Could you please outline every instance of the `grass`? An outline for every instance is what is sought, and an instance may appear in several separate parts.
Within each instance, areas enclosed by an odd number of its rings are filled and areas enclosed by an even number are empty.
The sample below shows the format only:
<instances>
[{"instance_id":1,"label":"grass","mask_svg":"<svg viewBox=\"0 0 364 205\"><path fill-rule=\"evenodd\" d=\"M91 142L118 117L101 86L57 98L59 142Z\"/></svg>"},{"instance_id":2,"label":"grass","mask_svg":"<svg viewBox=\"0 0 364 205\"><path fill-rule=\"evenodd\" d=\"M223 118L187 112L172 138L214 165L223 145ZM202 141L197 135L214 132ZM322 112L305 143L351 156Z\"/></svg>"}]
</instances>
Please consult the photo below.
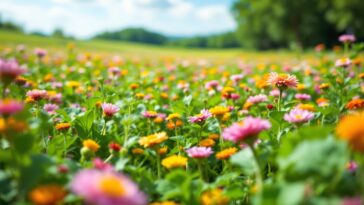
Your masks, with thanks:
<instances>
[{"instance_id":1,"label":"grass","mask_svg":"<svg viewBox=\"0 0 364 205\"><path fill-rule=\"evenodd\" d=\"M162 46L158 46L136 43L100 40L72 40L50 37L44 37L32 35L27 35L20 33L16 33L9 31L0 30L0 49L9 48L7 47L14 48L16 45L23 44L31 48L39 47L46 48L52 51L65 50L68 43L74 43L77 49L82 52L87 52L103 54L112 54L130 57L147 59L162 58L182 58L194 60L203 59L208 59L216 61L237 60L235 59L251 60L265 62L279 62L283 60L293 60L298 58L298 55L292 52L282 51L266 51L264 52L248 51L238 48L232 49L210 49L188 48L181 48ZM307 58L311 58L312 54L305 53L302 57Z\"/></svg>"}]
</instances>

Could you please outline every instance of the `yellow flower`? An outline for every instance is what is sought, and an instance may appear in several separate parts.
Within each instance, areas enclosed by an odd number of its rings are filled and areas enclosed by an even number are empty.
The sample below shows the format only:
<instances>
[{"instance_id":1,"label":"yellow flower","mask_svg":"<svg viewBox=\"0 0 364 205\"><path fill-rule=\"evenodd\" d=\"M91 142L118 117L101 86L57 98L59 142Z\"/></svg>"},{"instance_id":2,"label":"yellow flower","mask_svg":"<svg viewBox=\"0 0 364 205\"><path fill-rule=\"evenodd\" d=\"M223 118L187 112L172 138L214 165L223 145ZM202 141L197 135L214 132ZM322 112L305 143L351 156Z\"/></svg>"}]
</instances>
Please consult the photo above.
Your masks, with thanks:
<instances>
[{"instance_id":1,"label":"yellow flower","mask_svg":"<svg viewBox=\"0 0 364 205\"><path fill-rule=\"evenodd\" d=\"M172 201L164 201L162 202L155 202L148 204L151 205L178 205L178 204Z\"/></svg>"},{"instance_id":2,"label":"yellow flower","mask_svg":"<svg viewBox=\"0 0 364 205\"><path fill-rule=\"evenodd\" d=\"M304 90L305 89L305 85L300 83L298 84L297 85L297 90Z\"/></svg>"},{"instance_id":3,"label":"yellow flower","mask_svg":"<svg viewBox=\"0 0 364 205\"><path fill-rule=\"evenodd\" d=\"M213 139L207 138L202 140L199 142L200 147L201 146L206 147L211 147L215 145L215 141Z\"/></svg>"},{"instance_id":4,"label":"yellow flower","mask_svg":"<svg viewBox=\"0 0 364 205\"><path fill-rule=\"evenodd\" d=\"M91 139L86 139L88 140L84 140L83 143L83 147L86 147L92 151L95 152L100 148L100 145L98 143Z\"/></svg>"},{"instance_id":5,"label":"yellow flower","mask_svg":"<svg viewBox=\"0 0 364 205\"><path fill-rule=\"evenodd\" d=\"M67 86L72 88L76 88L80 87L81 83L80 85L80 82L76 81L68 81L66 84Z\"/></svg>"},{"instance_id":6,"label":"yellow flower","mask_svg":"<svg viewBox=\"0 0 364 205\"><path fill-rule=\"evenodd\" d=\"M40 205L50 205L61 204L61 203L63 199L66 195L66 191L60 186L55 184L51 184L47 185L44 185L37 187L30 192L28 196L30 200L33 204Z\"/></svg>"},{"instance_id":7,"label":"yellow flower","mask_svg":"<svg viewBox=\"0 0 364 205\"><path fill-rule=\"evenodd\" d=\"M158 152L160 155L163 155L167 153L168 149L168 147L163 147L159 149Z\"/></svg>"},{"instance_id":8,"label":"yellow flower","mask_svg":"<svg viewBox=\"0 0 364 205\"><path fill-rule=\"evenodd\" d=\"M178 113L171 113L173 114L169 114L167 118L165 119L170 120L180 119L181 117L182 116Z\"/></svg>"},{"instance_id":9,"label":"yellow flower","mask_svg":"<svg viewBox=\"0 0 364 205\"><path fill-rule=\"evenodd\" d=\"M311 104L300 104L296 107L300 109L309 111L314 112L315 110L315 106Z\"/></svg>"},{"instance_id":10,"label":"yellow flower","mask_svg":"<svg viewBox=\"0 0 364 205\"><path fill-rule=\"evenodd\" d=\"M212 115L216 117L221 117L225 115L225 114L229 112L229 108L227 107L220 106L216 106L214 107L209 110Z\"/></svg>"},{"instance_id":11,"label":"yellow flower","mask_svg":"<svg viewBox=\"0 0 364 205\"><path fill-rule=\"evenodd\" d=\"M234 154L238 151L237 148L233 147L231 147L226 149L225 149L221 151L216 154L216 158L220 159L221 160L226 159L233 155Z\"/></svg>"},{"instance_id":12,"label":"yellow flower","mask_svg":"<svg viewBox=\"0 0 364 205\"><path fill-rule=\"evenodd\" d=\"M132 151L133 154L143 154L144 152L144 150L140 148L133 148Z\"/></svg>"},{"instance_id":13,"label":"yellow flower","mask_svg":"<svg viewBox=\"0 0 364 205\"><path fill-rule=\"evenodd\" d=\"M219 135L214 133L210 134L209 134L208 138L214 140L215 140L219 139Z\"/></svg>"},{"instance_id":14,"label":"yellow flower","mask_svg":"<svg viewBox=\"0 0 364 205\"><path fill-rule=\"evenodd\" d=\"M71 126L71 124L69 123L58 123L60 124L56 124L55 129L56 127L56 130L60 131L64 131L68 130Z\"/></svg>"},{"instance_id":15,"label":"yellow flower","mask_svg":"<svg viewBox=\"0 0 364 205\"><path fill-rule=\"evenodd\" d=\"M135 97L139 99L142 99L146 96L142 93L137 93L136 92Z\"/></svg>"},{"instance_id":16,"label":"yellow flower","mask_svg":"<svg viewBox=\"0 0 364 205\"><path fill-rule=\"evenodd\" d=\"M101 191L106 195L110 197L118 197L122 196L126 194L126 190L119 178L113 175L105 175L100 179L99 186Z\"/></svg>"},{"instance_id":17,"label":"yellow flower","mask_svg":"<svg viewBox=\"0 0 364 205\"><path fill-rule=\"evenodd\" d=\"M357 151L364 152L364 128L363 124L364 120L364 112L356 112L358 113L353 113L345 116L340 120L336 128L336 132L339 138L344 140L348 142L353 149Z\"/></svg>"},{"instance_id":18,"label":"yellow flower","mask_svg":"<svg viewBox=\"0 0 364 205\"><path fill-rule=\"evenodd\" d=\"M139 139L139 143L141 146L148 147L153 147L155 145L159 144L168 139L168 137L166 133L164 132L159 132L161 133L157 133L143 137Z\"/></svg>"},{"instance_id":19,"label":"yellow flower","mask_svg":"<svg viewBox=\"0 0 364 205\"><path fill-rule=\"evenodd\" d=\"M223 190L217 188L212 190L204 192L201 196L201 204L204 205L223 205L228 204L229 201L227 197L223 195Z\"/></svg>"},{"instance_id":20,"label":"yellow flower","mask_svg":"<svg viewBox=\"0 0 364 205\"><path fill-rule=\"evenodd\" d=\"M187 164L187 160L189 160L185 157L177 155L173 155L163 159L162 161L162 165L168 169L179 167L185 167Z\"/></svg>"}]
</instances>

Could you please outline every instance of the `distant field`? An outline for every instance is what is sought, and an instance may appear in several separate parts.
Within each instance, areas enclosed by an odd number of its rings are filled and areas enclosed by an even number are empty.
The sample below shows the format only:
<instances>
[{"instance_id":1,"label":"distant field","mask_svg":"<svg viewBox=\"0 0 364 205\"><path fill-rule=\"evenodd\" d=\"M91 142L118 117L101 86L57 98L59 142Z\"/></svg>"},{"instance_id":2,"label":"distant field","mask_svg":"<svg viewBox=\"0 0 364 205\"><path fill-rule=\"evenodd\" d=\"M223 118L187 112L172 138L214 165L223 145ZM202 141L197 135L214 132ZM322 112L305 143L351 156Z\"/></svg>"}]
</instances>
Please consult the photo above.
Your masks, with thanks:
<instances>
[{"instance_id":1,"label":"distant field","mask_svg":"<svg viewBox=\"0 0 364 205\"><path fill-rule=\"evenodd\" d=\"M168 57L175 58L200 59L209 59L218 61L222 60L241 59L268 62L277 62L283 60L297 60L298 55L292 52L282 51L257 52L253 51L245 51L241 49L209 49L181 48L157 46L135 43L98 40L68 40L50 37L43 37L31 35L26 35L19 33L15 33L7 31L0 31L0 48L3 49L9 47L15 47L16 45L23 44L30 48L41 47L53 50L65 49L67 44L71 42L75 44L77 49L82 52L88 52L106 54L115 54L127 57L137 57L145 59L162 58ZM305 53L301 58L309 59L312 58L312 54Z\"/></svg>"}]
</instances>

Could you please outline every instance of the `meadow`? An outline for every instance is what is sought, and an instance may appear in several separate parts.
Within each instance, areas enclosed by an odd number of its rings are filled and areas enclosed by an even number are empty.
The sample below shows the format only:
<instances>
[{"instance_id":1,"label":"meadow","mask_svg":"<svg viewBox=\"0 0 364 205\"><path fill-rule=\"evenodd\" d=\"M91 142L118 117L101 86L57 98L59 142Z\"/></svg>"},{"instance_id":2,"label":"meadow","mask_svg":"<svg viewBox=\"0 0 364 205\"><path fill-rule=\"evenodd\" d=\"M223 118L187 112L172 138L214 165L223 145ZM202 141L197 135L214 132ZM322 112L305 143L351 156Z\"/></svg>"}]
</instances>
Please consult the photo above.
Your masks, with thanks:
<instances>
[{"instance_id":1,"label":"meadow","mask_svg":"<svg viewBox=\"0 0 364 205\"><path fill-rule=\"evenodd\" d=\"M48 205L64 204L121 205L172 205L176 204L195 205L237 205L260 204L269 205L333 204L358 205L363 204L364 188L364 116L362 44L357 42L354 35L342 35L338 40L339 46L332 50L320 45L308 52L270 51L261 52L236 49L189 49L95 40L86 41L39 37L0 31L0 77L2 96L0 104L0 204L25 204Z\"/></svg>"}]
</instances>

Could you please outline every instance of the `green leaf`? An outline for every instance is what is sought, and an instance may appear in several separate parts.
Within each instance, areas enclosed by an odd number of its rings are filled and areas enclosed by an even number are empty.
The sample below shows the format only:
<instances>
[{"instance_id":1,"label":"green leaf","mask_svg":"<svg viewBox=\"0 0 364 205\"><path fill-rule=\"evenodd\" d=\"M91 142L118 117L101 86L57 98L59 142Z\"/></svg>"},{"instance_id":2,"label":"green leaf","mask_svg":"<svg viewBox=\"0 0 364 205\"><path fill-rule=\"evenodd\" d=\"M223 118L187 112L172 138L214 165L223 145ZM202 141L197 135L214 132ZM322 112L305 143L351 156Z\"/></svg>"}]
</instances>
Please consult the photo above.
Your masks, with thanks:
<instances>
[{"instance_id":1,"label":"green leaf","mask_svg":"<svg viewBox=\"0 0 364 205\"><path fill-rule=\"evenodd\" d=\"M82 138L87 138L91 132L92 126L94 121L96 117L94 110L90 110L83 115L78 117L74 120L74 125L77 131L79 136Z\"/></svg>"},{"instance_id":2,"label":"green leaf","mask_svg":"<svg viewBox=\"0 0 364 205\"><path fill-rule=\"evenodd\" d=\"M250 175L256 172L257 171L257 167L255 163L255 160L253 154L251 150L247 148L245 148L240 151L232 156L231 155L230 161L231 163L240 167L241 169L242 167L243 172L249 175Z\"/></svg>"}]
</instances>

